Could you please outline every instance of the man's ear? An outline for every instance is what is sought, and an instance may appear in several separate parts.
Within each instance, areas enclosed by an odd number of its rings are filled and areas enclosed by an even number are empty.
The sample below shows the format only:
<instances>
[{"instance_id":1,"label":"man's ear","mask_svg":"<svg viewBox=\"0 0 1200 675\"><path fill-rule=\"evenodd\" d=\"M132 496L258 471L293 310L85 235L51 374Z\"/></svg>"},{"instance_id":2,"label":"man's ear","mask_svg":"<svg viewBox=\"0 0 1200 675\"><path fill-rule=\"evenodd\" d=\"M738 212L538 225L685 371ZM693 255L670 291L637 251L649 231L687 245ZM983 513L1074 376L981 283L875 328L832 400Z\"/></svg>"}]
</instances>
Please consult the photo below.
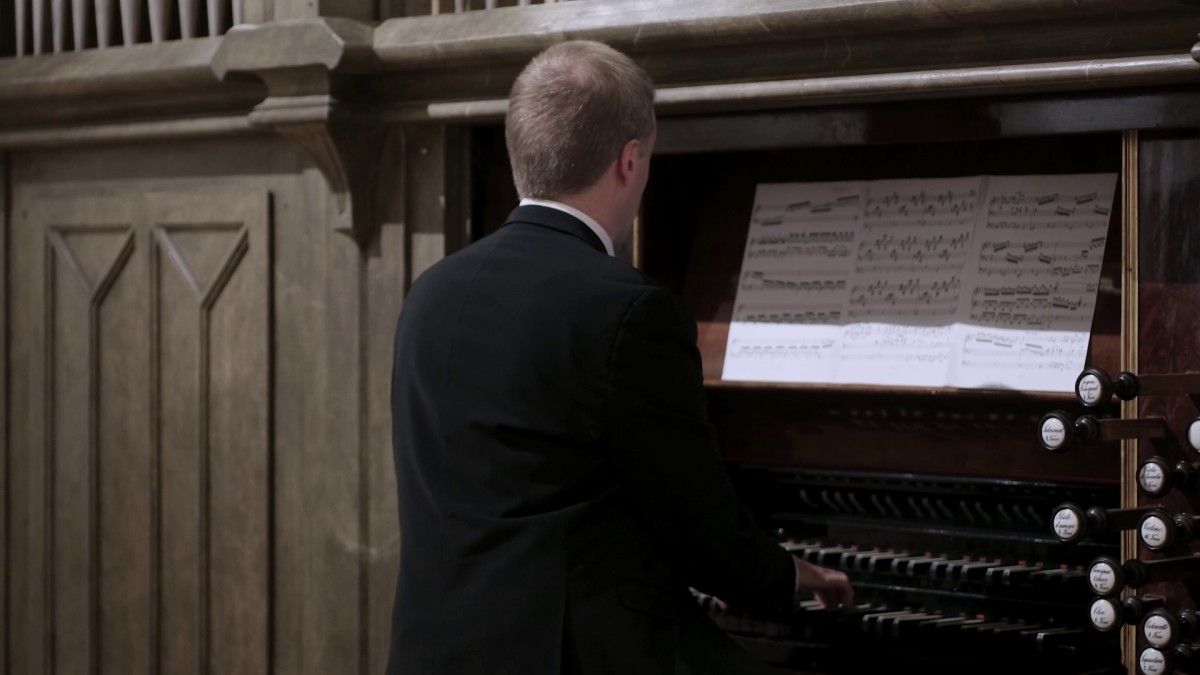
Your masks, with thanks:
<instances>
[{"instance_id":1,"label":"man's ear","mask_svg":"<svg viewBox=\"0 0 1200 675\"><path fill-rule=\"evenodd\" d=\"M619 155L617 162L617 178L621 184L625 184L632 180L634 175L641 148L641 142L637 139L632 139L624 145Z\"/></svg>"}]
</instances>

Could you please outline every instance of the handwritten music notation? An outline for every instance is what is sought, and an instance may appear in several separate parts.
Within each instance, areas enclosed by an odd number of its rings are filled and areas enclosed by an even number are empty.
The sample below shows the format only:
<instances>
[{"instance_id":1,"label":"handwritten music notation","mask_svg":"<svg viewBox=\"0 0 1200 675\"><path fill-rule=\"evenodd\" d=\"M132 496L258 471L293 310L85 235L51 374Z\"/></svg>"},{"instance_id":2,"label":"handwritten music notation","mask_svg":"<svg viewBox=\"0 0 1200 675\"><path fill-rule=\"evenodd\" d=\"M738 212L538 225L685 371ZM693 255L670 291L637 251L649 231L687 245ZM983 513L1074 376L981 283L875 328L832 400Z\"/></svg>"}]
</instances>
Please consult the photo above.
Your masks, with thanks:
<instances>
[{"instance_id":1,"label":"handwritten music notation","mask_svg":"<svg viewBox=\"0 0 1200 675\"><path fill-rule=\"evenodd\" d=\"M881 190L873 190L871 195L867 198L864 210L864 217L868 218L887 219L891 218L907 220L914 219L930 222L945 219L955 220L965 215L974 215L977 209L977 189L971 188L957 193L954 189L948 189L944 192L931 193L924 189L906 190L898 188L887 191L886 187Z\"/></svg>"},{"instance_id":2,"label":"handwritten music notation","mask_svg":"<svg viewBox=\"0 0 1200 675\"><path fill-rule=\"evenodd\" d=\"M762 290L771 290L795 293L839 293L845 290L848 281L845 277L833 278L822 275L816 275L806 272L771 271L755 270L744 273L739 288L747 291Z\"/></svg>"},{"instance_id":3,"label":"handwritten music notation","mask_svg":"<svg viewBox=\"0 0 1200 675\"><path fill-rule=\"evenodd\" d=\"M773 233L750 238L747 245L747 258L794 258L811 257L833 259L848 257L851 252L851 245L855 235L852 231L821 230L819 231L798 231Z\"/></svg>"},{"instance_id":4,"label":"handwritten music notation","mask_svg":"<svg viewBox=\"0 0 1200 675\"><path fill-rule=\"evenodd\" d=\"M980 250L980 258L981 268L986 263L1000 263L1014 268L1027 265L1036 266L1048 266L1068 264L1074 265L1093 260L1098 262L1103 253L1106 237L1093 237L1089 240L1054 242L1048 242L1044 240L1015 241L1008 239L996 241L983 241Z\"/></svg>"},{"instance_id":5,"label":"handwritten music notation","mask_svg":"<svg viewBox=\"0 0 1200 675\"><path fill-rule=\"evenodd\" d=\"M957 311L961 282L957 274L952 276L927 283L918 277L897 281L890 279L877 279L870 284L852 286L848 314L851 319L860 319L884 317L919 316L951 316Z\"/></svg>"},{"instance_id":6,"label":"handwritten music notation","mask_svg":"<svg viewBox=\"0 0 1200 675\"><path fill-rule=\"evenodd\" d=\"M1074 194L1059 191L1027 192L1023 186L1012 191L994 194L988 198L987 216L1069 217L1080 215L1097 215L1107 218L1111 212L1111 193L1105 200L1101 200L1100 191L1094 191Z\"/></svg>"},{"instance_id":7,"label":"handwritten music notation","mask_svg":"<svg viewBox=\"0 0 1200 675\"><path fill-rule=\"evenodd\" d=\"M861 183L825 183L821 188L811 191L783 189L772 193L770 184L758 194L752 213L752 224L767 228L817 222L851 224L861 217L863 196L861 192Z\"/></svg>"},{"instance_id":8,"label":"handwritten music notation","mask_svg":"<svg viewBox=\"0 0 1200 675\"><path fill-rule=\"evenodd\" d=\"M1072 331L1029 331L1025 330L983 331L974 330L964 334L960 360L955 364L960 381L984 385L994 382L995 374L1014 371L1021 373L1023 378L1033 383L1071 381L1072 385L1086 355L1089 336L1086 332Z\"/></svg>"},{"instance_id":9,"label":"handwritten music notation","mask_svg":"<svg viewBox=\"0 0 1200 675\"><path fill-rule=\"evenodd\" d=\"M734 322L756 323L807 324L814 325L841 324L844 312L840 304L831 304L811 306L802 309L786 304L753 304L737 305L733 317Z\"/></svg>"},{"instance_id":10,"label":"handwritten music notation","mask_svg":"<svg viewBox=\"0 0 1200 675\"><path fill-rule=\"evenodd\" d=\"M782 359L805 360L815 360L824 358L837 348L838 344L837 340L832 338L808 340L777 340L773 341L765 340L751 341L743 340L732 343L730 347L733 358L742 359L762 359L777 360Z\"/></svg>"},{"instance_id":11,"label":"handwritten music notation","mask_svg":"<svg viewBox=\"0 0 1200 675\"><path fill-rule=\"evenodd\" d=\"M1068 392L1074 384L1063 374L1082 367L1107 238L1116 174L1083 174L1060 176L984 176L827 183L766 184L758 186L735 302L723 377L730 379L916 385L1005 387ZM817 338L826 349L811 348Z\"/></svg>"}]
</instances>

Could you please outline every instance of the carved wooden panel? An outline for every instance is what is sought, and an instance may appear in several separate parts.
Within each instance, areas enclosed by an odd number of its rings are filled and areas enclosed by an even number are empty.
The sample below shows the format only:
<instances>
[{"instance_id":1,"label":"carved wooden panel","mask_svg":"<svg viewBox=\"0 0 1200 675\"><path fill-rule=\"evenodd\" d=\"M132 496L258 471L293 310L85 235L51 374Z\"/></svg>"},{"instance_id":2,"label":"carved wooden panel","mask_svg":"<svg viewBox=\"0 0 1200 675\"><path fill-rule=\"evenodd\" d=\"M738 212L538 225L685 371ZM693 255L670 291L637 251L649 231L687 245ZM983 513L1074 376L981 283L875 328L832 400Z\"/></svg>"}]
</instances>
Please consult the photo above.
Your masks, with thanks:
<instances>
[{"instance_id":1,"label":"carved wooden panel","mask_svg":"<svg viewBox=\"0 0 1200 675\"><path fill-rule=\"evenodd\" d=\"M11 406L20 423L11 425L14 546L7 547L10 641L23 646L11 654L12 673L266 673L269 637L269 328L269 195L261 191L81 196L18 194L10 259L19 278L12 291L23 316L13 318L12 375L23 396Z\"/></svg>"}]
</instances>

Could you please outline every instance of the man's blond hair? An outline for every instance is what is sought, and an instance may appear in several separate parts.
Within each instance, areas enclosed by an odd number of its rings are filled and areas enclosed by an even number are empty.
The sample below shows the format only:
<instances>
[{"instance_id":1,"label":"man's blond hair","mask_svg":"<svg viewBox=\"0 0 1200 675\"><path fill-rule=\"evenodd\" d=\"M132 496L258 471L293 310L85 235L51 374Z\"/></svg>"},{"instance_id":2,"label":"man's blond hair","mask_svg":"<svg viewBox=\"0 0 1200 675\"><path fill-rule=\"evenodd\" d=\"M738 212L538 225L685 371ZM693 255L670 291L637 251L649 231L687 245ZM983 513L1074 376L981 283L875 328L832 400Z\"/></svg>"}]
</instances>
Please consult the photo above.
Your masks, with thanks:
<instances>
[{"instance_id":1,"label":"man's blond hair","mask_svg":"<svg viewBox=\"0 0 1200 675\"><path fill-rule=\"evenodd\" d=\"M511 90L506 121L506 140L517 190L521 197L549 199L577 193L593 185L630 140L648 141L655 129L653 85L646 73L625 55L601 43L588 41L572 41L554 45L535 57L518 76Z\"/></svg>"}]
</instances>

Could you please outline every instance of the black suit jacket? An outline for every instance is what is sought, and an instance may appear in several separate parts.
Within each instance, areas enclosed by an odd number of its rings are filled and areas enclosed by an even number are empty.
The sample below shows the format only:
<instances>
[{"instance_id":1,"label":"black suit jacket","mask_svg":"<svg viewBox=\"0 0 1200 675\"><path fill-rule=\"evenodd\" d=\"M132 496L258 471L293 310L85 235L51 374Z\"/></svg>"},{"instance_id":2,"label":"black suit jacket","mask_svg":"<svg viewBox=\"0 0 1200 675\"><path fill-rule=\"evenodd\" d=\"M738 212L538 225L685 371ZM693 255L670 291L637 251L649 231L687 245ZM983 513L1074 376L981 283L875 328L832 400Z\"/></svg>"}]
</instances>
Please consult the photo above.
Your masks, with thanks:
<instances>
[{"instance_id":1,"label":"black suit jacket","mask_svg":"<svg viewBox=\"0 0 1200 675\"><path fill-rule=\"evenodd\" d=\"M504 228L434 265L414 283L397 324L392 393L394 449L402 541L389 674L499 674L724 672L743 656L707 619L686 590L689 585L747 608L790 609L795 574L791 557L753 523L732 492L706 412L694 321L677 296L605 252L597 236L571 215L546 207L524 206L514 210Z\"/></svg>"}]
</instances>

